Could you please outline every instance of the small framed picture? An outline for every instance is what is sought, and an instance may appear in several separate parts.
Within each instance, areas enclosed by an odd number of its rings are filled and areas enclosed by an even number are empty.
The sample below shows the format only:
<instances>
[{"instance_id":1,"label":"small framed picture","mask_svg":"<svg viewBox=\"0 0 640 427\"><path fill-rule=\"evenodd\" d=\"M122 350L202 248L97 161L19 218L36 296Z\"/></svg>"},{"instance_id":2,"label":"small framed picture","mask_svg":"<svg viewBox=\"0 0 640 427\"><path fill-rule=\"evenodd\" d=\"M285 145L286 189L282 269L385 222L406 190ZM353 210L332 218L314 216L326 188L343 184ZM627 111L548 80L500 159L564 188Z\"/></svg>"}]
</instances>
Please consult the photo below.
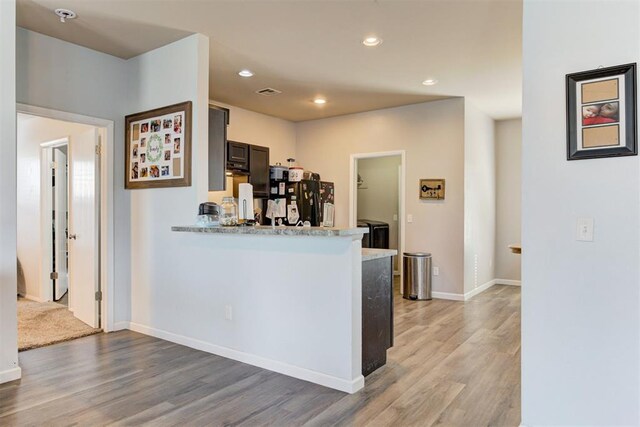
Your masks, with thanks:
<instances>
[{"instance_id":1,"label":"small framed picture","mask_svg":"<svg viewBox=\"0 0 640 427\"><path fill-rule=\"evenodd\" d=\"M445 179L420 179L420 200L445 200Z\"/></svg>"},{"instance_id":2,"label":"small framed picture","mask_svg":"<svg viewBox=\"0 0 640 427\"><path fill-rule=\"evenodd\" d=\"M620 156L637 155L636 98L636 63L569 74L566 77L567 114L567 160L572 160Z\"/></svg>"}]
</instances>

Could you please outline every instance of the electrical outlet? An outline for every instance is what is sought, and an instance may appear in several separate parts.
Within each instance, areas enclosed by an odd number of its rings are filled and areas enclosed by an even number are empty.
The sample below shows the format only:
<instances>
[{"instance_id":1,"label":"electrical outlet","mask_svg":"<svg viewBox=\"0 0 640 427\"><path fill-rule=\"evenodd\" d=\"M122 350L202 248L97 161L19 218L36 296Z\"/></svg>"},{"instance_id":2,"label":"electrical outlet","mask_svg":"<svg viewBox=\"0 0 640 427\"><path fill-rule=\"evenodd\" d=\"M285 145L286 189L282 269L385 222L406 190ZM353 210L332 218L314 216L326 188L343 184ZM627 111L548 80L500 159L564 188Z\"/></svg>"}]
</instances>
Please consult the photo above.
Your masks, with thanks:
<instances>
[{"instance_id":1,"label":"electrical outlet","mask_svg":"<svg viewBox=\"0 0 640 427\"><path fill-rule=\"evenodd\" d=\"M412 214L408 214L407 217L407 223L412 223L413 221L413 216Z\"/></svg>"},{"instance_id":2,"label":"electrical outlet","mask_svg":"<svg viewBox=\"0 0 640 427\"><path fill-rule=\"evenodd\" d=\"M226 307L225 305L225 319L227 320L231 320L233 319L232 306L227 305Z\"/></svg>"},{"instance_id":3,"label":"electrical outlet","mask_svg":"<svg viewBox=\"0 0 640 427\"><path fill-rule=\"evenodd\" d=\"M439 267L433 267L433 275L435 276L439 276Z\"/></svg>"},{"instance_id":4,"label":"electrical outlet","mask_svg":"<svg viewBox=\"0 0 640 427\"><path fill-rule=\"evenodd\" d=\"M398 220L398 216L399 215L395 214L393 216L393 221L397 221Z\"/></svg>"},{"instance_id":5,"label":"electrical outlet","mask_svg":"<svg viewBox=\"0 0 640 427\"><path fill-rule=\"evenodd\" d=\"M594 218L578 218L577 221L576 240L581 241L586 241L590 242L594 240Z\"/></svg>"}]
</instances>

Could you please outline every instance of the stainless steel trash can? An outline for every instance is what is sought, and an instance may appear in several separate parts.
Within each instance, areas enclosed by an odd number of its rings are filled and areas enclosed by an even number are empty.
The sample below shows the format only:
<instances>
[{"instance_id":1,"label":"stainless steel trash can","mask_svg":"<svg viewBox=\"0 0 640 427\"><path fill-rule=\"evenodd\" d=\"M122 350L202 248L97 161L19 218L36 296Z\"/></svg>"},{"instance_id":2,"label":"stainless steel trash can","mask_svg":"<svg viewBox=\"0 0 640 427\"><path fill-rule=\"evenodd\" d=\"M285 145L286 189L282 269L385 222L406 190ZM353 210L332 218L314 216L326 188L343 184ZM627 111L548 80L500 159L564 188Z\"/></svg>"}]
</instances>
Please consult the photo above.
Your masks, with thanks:
<instances>
[{"instance_id":1,"label":"stainless steel trash can","mask_svg":"<svg viewBox=\"0 0 640 427\"><path fill-rule=\"evenodd\" d=\"M405 253L403 255L403 279L402 294L404 299L419 300L432 300L432 258L430 253Z\"/></svg>"}]
</instances>

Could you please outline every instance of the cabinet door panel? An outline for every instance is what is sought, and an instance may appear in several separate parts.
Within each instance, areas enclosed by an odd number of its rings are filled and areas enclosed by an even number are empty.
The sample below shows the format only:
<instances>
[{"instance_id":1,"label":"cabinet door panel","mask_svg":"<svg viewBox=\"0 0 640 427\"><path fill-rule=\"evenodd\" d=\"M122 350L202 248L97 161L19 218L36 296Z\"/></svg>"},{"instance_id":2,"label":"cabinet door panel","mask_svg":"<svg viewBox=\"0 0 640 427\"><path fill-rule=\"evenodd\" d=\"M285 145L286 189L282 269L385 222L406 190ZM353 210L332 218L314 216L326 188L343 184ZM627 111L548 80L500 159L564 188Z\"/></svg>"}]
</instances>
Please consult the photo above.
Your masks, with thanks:
<instances>
[{"instance_id":1,"label":"cabinet door panel","mask_svg":"<svg viewBox=\"0 0 640 427\"><path fill-rule=\"evenodd\" d=\"M258 198L268 197L269 193L269 147L254 146L250 146L249 160L250 182L253 186L254 196Z\"/></svg>"},{"instance_id":2,"label":"cabinet door panel","mask_svg":"<svg viewBox=\"0 0 640 427\"><path fill-rule=\"evenodd\" d=\"M210 108L209 111L209 163L208 186L209 191L222 191L226 189L226 179L225 175L226 165L226 150L227 146L226 135L226 123L227 121L226 112L218 109Z\"/></svg>"}]
</instances>

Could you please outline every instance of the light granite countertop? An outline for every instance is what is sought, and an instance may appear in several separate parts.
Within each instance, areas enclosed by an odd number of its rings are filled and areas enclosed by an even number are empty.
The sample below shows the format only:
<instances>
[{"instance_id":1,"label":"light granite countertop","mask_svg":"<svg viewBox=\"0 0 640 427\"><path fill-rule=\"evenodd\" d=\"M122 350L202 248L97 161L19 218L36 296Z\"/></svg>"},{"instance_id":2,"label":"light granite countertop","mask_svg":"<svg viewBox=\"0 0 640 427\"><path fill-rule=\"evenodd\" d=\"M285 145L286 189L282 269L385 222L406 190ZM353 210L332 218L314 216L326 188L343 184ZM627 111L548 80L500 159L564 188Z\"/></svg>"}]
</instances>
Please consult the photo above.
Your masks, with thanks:
<instances>
[{"instance_id":1,"label":"light granite countertop","mask_svg":"<svg viewBox=\"0 0 640 427\"><path fill-rule=\"evenodd\" d=\"M221 227L179 226L173 226L171 231L178 232L207 233L216 234L245 235L287 236L329 237L338 237L361 236L369 230L366 228L341 228L319 227L262 226L232 227Z\"/></svg>"},{"instance_id":2,"label":"light granite countertop","mask_svg":"<svg viewBox=\"0 0 640 427\"><path fill-rule=\"evenodd\" d=\"M389 257L397 255L397 250L393 249L384 249L366 248L362 248L362 261L366 261L381 258Z\"/></svg>"}]
</instances>

